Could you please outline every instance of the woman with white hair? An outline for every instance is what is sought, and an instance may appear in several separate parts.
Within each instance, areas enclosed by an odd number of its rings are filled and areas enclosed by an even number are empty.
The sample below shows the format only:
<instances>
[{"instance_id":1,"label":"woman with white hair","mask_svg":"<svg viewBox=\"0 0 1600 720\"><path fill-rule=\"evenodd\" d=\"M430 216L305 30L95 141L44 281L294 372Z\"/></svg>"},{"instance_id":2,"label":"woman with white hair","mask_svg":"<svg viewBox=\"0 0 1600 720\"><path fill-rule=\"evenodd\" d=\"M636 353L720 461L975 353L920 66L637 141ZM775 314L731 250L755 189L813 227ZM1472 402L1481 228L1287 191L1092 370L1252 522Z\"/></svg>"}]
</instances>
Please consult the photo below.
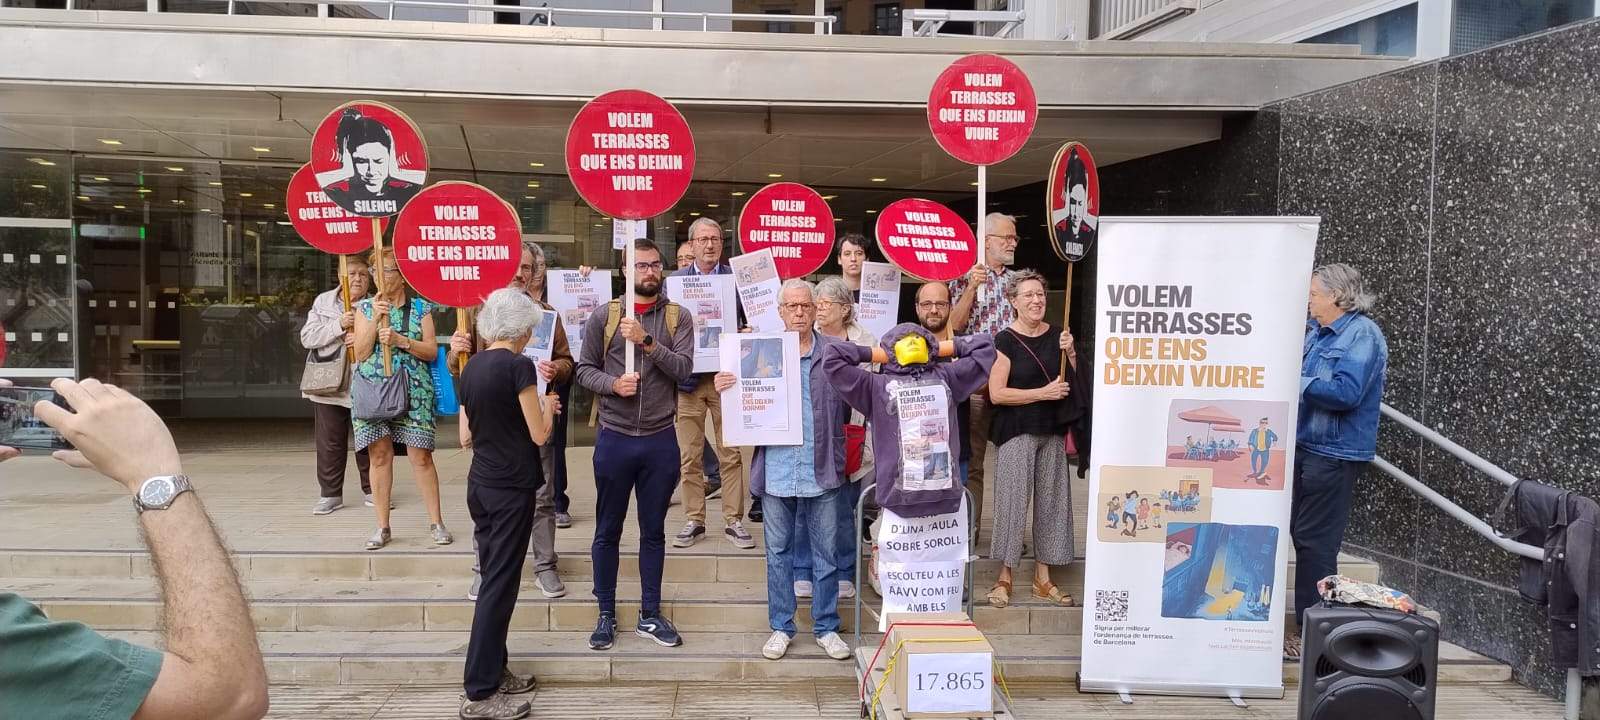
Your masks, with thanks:
<instances>
[{"instance_id":1,"label":"woman with white hair","mask_svg":"<svg viewBox=\"0 0 1600 720\"><path fill-rule=\"evenodd\" d=\"M533 362L521 353L542 310L521 289L505 288L490 294L477 315L477 330L489 347L470 358L461 376L459 437L462 447L474 450L468 477L467 501L472 518L482 577L471 630L464 676L465 697L459 714L463 718L516 718L527 714L530 704L510 696L531 692L536 686L535 678L519 678L507 668L506 638L517 597L532 530L537 492L544 482L539 447L549 441L553 415L561 411L554 394L538 395L538 374Z\"/></svg>"}]
</instances>

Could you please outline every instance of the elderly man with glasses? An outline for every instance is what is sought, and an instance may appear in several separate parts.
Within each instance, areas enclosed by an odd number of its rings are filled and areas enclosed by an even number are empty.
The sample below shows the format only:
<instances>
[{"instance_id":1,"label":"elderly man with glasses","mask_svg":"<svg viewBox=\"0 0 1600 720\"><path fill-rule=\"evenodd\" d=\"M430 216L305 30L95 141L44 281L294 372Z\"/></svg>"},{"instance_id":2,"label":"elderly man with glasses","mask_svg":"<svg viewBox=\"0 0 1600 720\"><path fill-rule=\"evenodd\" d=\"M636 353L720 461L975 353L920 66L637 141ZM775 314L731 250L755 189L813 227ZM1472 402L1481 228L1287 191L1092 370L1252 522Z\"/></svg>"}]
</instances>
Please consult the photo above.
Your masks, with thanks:
<instances>
[{"instance_id":1,"label":"elderly man with glasses","mask_svg":"<svg viewBox=\"0 0 1600 720\"><path fill-rule=\"evenodd\" d=\"M678 385L676 428L679 450L682 493L687 521L672 543L677 547L691 547L706 534L707 501L706 446L715 429L723 426L720 399L714 387L714 373L698 373ZM721 508L725 526L723 535L731 544L742 549L755 548L756 540L741 526L747 490L746 475L738 448L728 447L719 442L716 448L717 465L721 480ZM701 216L689 225L688 237L695 258L689 266L675 272L674 276L731 275L731 267L722 261L723 230L717 220Z\"/></svg>"},{"instance_id":2,"label":"elderly man with glasses","mask_svg":"<svg viewBox=\"0 0 1600 720\"><path fill-rule=\"evenodd\" d=\"M1002 213L991 213L985 217L985 263L974 266L967 275L949 282L950 297L954 298L947 323L957 335L987 334L993 336L1009 326L1016 318L1015 310L1006 299L1006 290L1013 280L1014 273L1010 267L1014 262L1018 240L1016 218ZM992 408L986 387L970 398L970 421L971 455L967 484L974 501L974 527L981 530L985 477L985 465Z\"/></svg>"}]
</instances>

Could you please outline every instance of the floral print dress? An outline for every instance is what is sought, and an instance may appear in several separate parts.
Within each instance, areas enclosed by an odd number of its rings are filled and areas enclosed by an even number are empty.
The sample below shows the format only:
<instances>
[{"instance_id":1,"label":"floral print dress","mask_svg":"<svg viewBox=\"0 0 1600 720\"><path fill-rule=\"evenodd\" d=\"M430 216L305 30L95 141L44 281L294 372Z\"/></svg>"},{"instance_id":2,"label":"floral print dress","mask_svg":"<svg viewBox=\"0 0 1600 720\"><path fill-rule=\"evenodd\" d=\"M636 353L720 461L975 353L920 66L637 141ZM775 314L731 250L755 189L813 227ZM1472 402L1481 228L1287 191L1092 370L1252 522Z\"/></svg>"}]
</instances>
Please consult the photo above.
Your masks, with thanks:
<instances>
[{"instance_id":1,"label":"floral print dress","mask_svg":"<svg viewBox=\"0 0 1600 720\"><path fill-rule=\"evenodd\" d=\"M387 421L353 420L356 449L364 449L381 438L390 437L397 444L429 451L435 449L435 391L430 367L418 358L395 347L392 353L392 369L397 372L404 369L408 377L408 408L405 414ZM405 304L390 309L388 324L393 331L401 332L415 342L421 342L423 320L431 310L430 303L420 298L412 298L408 300L411 310L409 323L406 322ZM362 377L377 380L383 379L383 360L382 345L375 343L373 352L356 369ZM373 298L358 301L355 308L370 320L373 313Z\"/></svg>"}]
</instances>

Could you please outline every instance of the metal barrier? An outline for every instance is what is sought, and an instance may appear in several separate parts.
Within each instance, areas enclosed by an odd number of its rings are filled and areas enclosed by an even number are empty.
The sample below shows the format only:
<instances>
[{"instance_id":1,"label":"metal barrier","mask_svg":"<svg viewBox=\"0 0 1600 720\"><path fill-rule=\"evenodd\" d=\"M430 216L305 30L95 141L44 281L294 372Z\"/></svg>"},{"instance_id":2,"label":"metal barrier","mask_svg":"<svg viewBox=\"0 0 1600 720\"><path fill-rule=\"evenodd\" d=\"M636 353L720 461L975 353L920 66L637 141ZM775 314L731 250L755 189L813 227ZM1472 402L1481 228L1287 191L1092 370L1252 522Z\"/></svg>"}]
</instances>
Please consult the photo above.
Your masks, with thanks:
<instances>
[{"instance_id":1,"label":"metal barrier","mask_svg":"<svg viewBox=\"0 0 1600 720\"><path fill-rule=\"evenodd\" d=\"M1199 0L1095 0L1093 16L1095 20L1091 38L1106 40L1131 39L1142 33L1160 25L1193 13L1199 8Z\"/></svg>"},{"instance_id":2,"label":"metal barrier","mask_svg":"<svg viewBox=\"0 0 1600 720\"><path fill-rule=\"evenodd\" d=\"M986 11L919 9L907 9L902 11L902 37L981 37L1008 38L1019 29L1026 16L1025 11ZM950 34L937 32L947 22L994 23L1000 23L1000 28L992 34Z\"/></svg>"},{"instance_id":3,"label":"metal barrier","mask_svg":"<svg viewBox=\"0 0 1600 720\"><path fill-rule=\"evenodd\" d=\"M372 18L395 19L396 8L448 9L471 13L514 13L520 16L533 16L533 24L556 25L558 16L576 16L632 17L652 20L656 29L660 29L660 20L700 20L701 31L709 31L709 21L718 20L816 25L816 34L833 34L833 27L838 18L830 15L798 15L786 14L581 8L505 6L444 2L436 0L206 0L226 6L226 15L238 15L240 5L306 5L319 7L318 17L326 17L330 7L381 8ZM160 0L148 0L146 12L182 12L163 9ZM67 10L76 9L77 0L65 0ZM0 9L7 6L7 0L0 0Z\"/></svg>"},{"instance_id":4,"label":"metal barrier","mask_svg":"<svg viewBox=\"0 0 1600 720\"><path fill-rule=\"evenodd\" d=\"M1502 536L1487 522L1464 509L1381 457L1375 457L1372 464L1447 514L1505 551L1525 558L1544 560L1543 548L1513 541ZM1508 487L1520 481L1515 476L1383 402L1380 406L1381 414L1398 423L1452 456ZM1564 720L1578 720L1582 680L1576 668L1567 671Z\"/></svg>"}]
</instances>

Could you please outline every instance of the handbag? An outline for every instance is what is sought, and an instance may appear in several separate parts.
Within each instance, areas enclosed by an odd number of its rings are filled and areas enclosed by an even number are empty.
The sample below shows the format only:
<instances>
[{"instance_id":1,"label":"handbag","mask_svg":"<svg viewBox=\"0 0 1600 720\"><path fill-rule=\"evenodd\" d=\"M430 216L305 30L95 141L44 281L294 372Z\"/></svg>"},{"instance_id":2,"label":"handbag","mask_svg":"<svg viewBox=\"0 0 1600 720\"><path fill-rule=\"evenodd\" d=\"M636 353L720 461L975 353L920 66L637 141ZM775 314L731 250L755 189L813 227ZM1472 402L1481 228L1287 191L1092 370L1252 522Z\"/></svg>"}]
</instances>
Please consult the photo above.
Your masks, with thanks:
<instances>
[{"instance_id":1,"label":"handbag","mask_svg":"<svg viewBox=\"0 0 1600 720\"><path fill-rule=\"evenodd\" d=\"M434 412L436 416L450 416L459 413L459 406L454 383L454 378L450 371L447 353L442 347L431 366L432 381L436 398Z\"/></svg>"},{"instance_id":2,"label":"handbag","mask_svg":"<svg viewBox=\"0 0 1600 720\"><path fill-rule=\"evenodd\" d=\"M843 428L845 441L845 474L847 478L859 471L864 463L864 449L866 437L866 426L859 424L845 424Z\"/></svg>"},{"instance_id":3,"label":"handbag","mask_svg":"<svg viewBox=\"0 0 1600 720\"><path fill-rule=\"evenodd\" d=\"M385 421L394 419L407 412L409 401L409 378L403 363L393 368L392 374L372 379L356 372L351 385L352 405L352 417L368 421ZM402 329L409 328L412 304L408 303ZM374 348L374 352L380 352L379 348Z\"/></svg>"},{"instance_id":4,"label":"handbag","mask_svg":"<svg viewBox=\"0 0 1600 720\"><path fill-rule=\"evenodd\" d=\"M300 387L302 394L313 396L335 396L343 394L348 388L349 372L349 363L346 362L344 345L340 344L325 357L319 356L316 350L308 351Z\"/></svg>"}]
</instances>

